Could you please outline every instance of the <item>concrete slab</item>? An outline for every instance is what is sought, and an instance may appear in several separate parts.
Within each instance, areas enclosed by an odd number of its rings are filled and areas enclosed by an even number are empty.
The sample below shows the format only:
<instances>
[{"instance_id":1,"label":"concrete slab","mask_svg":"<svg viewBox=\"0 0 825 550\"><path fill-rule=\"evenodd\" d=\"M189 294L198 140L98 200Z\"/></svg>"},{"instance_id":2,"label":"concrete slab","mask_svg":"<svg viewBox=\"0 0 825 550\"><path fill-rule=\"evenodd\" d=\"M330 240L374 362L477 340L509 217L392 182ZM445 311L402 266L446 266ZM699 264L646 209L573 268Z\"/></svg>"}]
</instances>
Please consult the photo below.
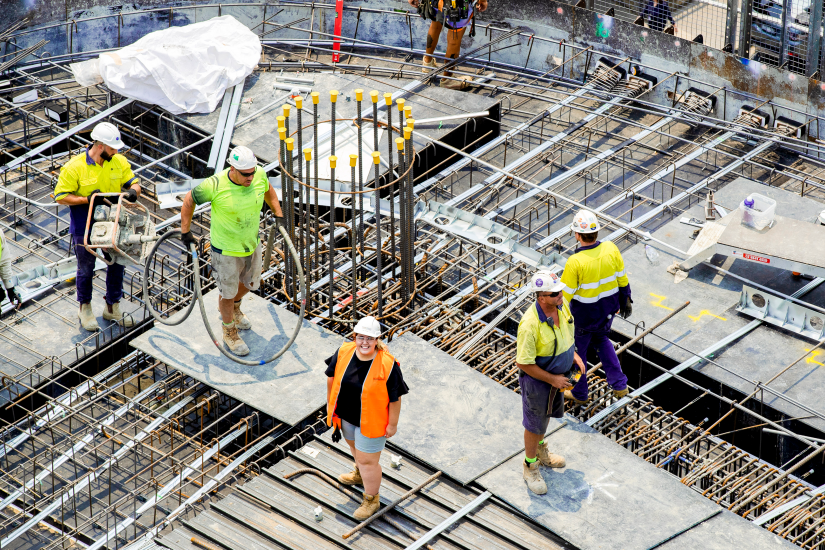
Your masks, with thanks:
<instances>
[{"instance_id":1,"label":"concrete slab","mask_svg":"<svg viewBox=\"0 0 825 550\"><path fill-rule=\"evenodd\" d=\"M735 312L743 282L704 265L693 268L685 280L677 284L666 270L669 265L683 258L654 243L649 246L656 250L659 259L651 262L642 244L634 246L623 253L634 299L634 313L627 321L617 318L612 325L614 330L629 337L633 336L636 325L643 320L648 327L686 301L691 300L691 305L656 330L656 334L645 337L645 344L681 362L692 356L687 350L698 352L750 323L754 318ZM766 324L730 346L714 358L728 370L710 364L700 365L698 370L725 384L747 393L752 391L756 380L767 380L814 345L812 341L797 334ZM813 222L822 208L821 203L775 188L739 177L716 193L716 201L731 212L748 193L757 192L777 200L777 214L805 222ZM792 368L770 385L790 398L821 411L819 389L825 382L825 354L818 354ZM710 262L740 276L789 295L810 282L788 272L742 260L716 255ZM681 223L677 218L656 232L656 237L686 251L693 242L690 237L695 228ZM786 400L765 393L765 402L791 417L810 415ZM825 284L802 298L812 304L825 304ZM682 216L704 219L703 207L697 205ZM825 420L811 418L804 421L819 429L825 429Z\"/></svg>"},{"instance_id":2,"label":"concrete slab","mask_svg":"<svg viewBox=\"0 0 825 550\"><path fill-rule=\"evenodd\" d=\"M357 109L353 90L360 88L365 91L362 112L363 117L372 119L372 105L368 92L374 89L380 91L379 104L384 105L383 93L393 93L410 83L412 79L387 79L350 74L312 73L302 73L299 77L314 79L314 85L296 85L310 88L320 93L321 100L318 106L319 120L328 120L331 115L329 91L337 89L340 93L336 106L336 118L355 118ZM425 86L405 96L406 106L412 107L413 119L427 119L492 109L498 105L498 100L484 96L446 89L435 86ZM232 137L232 144L249 146L258 157L269 162L277 160L279 150L276 117L280 115L284 100L252 120L236 127ZM243 101L252 101L241 105L238 115L238 121L277 99L286 95L288 90L272 88L278 80L276 73L259 73L247 77L244 86ZM436 139L440 139L465 123L465 119L445 121L416 126L416 130ZM210 114L182 115L183 119L208 132L215 132L220 112L220 105ZM312 123L312 102L305 98L302 124L307 125ZM379 150L383 158L387 155L386 134L379 138ZM297 126L296 108L292 107L289 127L293 132ZM413 138L416 150L420 150L429 143L422 138ZM312 143L312 126L304 130L304 144ZM393 104L393 126L399 128L399 112ZM365 129L364 136L372 140L372 125ZM386 111L379 111L379 118L383 118Z\"/></svg>"},{"instance_id":3,"label":"concrete slab","mask_svg":"<svg viewBox=\"0 0 825 550\"><path fill-rule=\"evenodd\" d=\"M540 468L549 492L540 496L529 491L522 477L523 456L517 456L480 478L478 482L495 495L581 549L622 550L646 549L706 518L718 510L718 506L682 484L671 475L658 469L611 440L571 417L567 416L568 425L547 438L551 450L564 456L568 465L562 469ZM750 531L745 529L737 536L739 544L727 547L749 547L753 531L762 537L760 528L751 525ZM703 543L693 548L706 548Z\"/></svg>"},{"instance_id":4,"label":"concrete slab","mask_svg":"<svg viewBox=\"0 0 825 550\"><path fill-rule=\"evenodd\" d=\"M296 424L325 404L325 359L334 353L344 340L339 336L305 320L295 344L286 353L273 363L252 367L236 363L224 357L210 340L196 307L188 319L178 326L157 325L131 342L134 347L194 378L279 420L292 425ZM252 323L252 329L243 332L243 337L251 351L247 359L266 358L275 353L290 337L298 317L285 309L250 293L243 301L243 310ZM213 315L210 320L215 330L220 330L220 319L217 309L217 291L211 291L204 296L205 310Z\"/></svg>"},{"instance_id":5,"label":"concrete slab","mask_svg":"<svg viewBox=\"0 0 825 550\"><path fill-rule=\"evenodd\" d=\"M726 550L745 547L751 550L766 550L793 549L798 547L764 529L758 527L741 517L725 510L720 514L682 534L658 547L662 550L694 550L698 548L705 550Z\"/></svg>"},{"instance_id":6,"label":"concrete slab","mask_svg":"<svg viewBox=\"0 0 825 550\"><path fill-rule=\"evenodd\" d=\"M398 359L411 393L403 398L401 418L398 433L391 439L391 443L462 483L466 483L523 447L523 436L521 402L518 395L419 338L407 333L389 343L391 353Z\"/></svg>"}]
</instances>

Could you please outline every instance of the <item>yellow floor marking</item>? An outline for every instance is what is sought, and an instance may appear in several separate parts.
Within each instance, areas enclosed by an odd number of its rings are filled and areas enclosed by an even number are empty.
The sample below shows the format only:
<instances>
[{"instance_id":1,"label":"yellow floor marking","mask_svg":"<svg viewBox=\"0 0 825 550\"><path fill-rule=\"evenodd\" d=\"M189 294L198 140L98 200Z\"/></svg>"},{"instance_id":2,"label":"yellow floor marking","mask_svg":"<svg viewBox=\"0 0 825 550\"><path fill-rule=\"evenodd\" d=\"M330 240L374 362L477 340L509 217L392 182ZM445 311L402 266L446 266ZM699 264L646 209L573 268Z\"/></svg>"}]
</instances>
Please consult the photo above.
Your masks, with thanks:
<instances>
[{"instance_id":1,"label":"yellow floor marking","mask_svg":"<svg viewBox=\"0 0 825 550\"><path fill-rule=\"evenodd\" d=\"M822 362L817 361L815 358L823 353L821 350L816 350L812 351L809 349L805 349L806 352L810 352L811 356L806 359L806 363L810 363L819 365L820 366L825 366Z\"/></svg>"},{"instance_id":2,"label":"yellow floor marking","mask_svg":"<svg viewBox=\"0 0 825 550\"><path fill-rule=\"evenodd\" d=\"M692 316L688 315L689 318L695 322L696 322L706 315L723 321L727 321L725 317L718 316L705 309L706 310L701 310L697 316Z\"/></svg>"},{"instance_id":3,"label":"yellow floor marking","mask_svg":"<svg viewBox=\"0 0 825 550\"><path fill-rule=\"evenodd\" d=\"M669 311L673 311L673 308L668 307L662 304L663 301L667 299L667 297L651 293L650 292L650 296L659 299L656 301L651 301L650 304L656 307L659 307Z\"/></svg>"}]
</instances>

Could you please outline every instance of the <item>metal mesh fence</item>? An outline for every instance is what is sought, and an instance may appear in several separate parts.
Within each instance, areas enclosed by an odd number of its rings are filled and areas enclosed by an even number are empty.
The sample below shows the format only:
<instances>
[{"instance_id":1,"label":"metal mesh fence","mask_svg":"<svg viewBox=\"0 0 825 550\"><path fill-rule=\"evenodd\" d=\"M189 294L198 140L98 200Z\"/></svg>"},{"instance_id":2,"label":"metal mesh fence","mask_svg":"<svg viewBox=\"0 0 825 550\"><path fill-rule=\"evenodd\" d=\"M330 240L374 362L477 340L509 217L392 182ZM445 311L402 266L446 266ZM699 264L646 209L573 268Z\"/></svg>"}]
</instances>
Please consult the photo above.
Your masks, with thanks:
<instances>
[{"instance_id":1,"label":"metal mesh fence","mask_svg":"<svg viewBox=\"0 0 825 550\"><path fill-rule=\"evenodd\" d=\"M808 43L811 14L811 0L733 0L730 4L735 13L729 14L729 2L709 0L592 0L587 5L599 13L609 13L623 21L641 23L652 30L668 32L672 31L676 37L694 41L700 41L713 48L722 49L728 44L745 57L768 65L779 66L800 74L805 74L808 57ZM744 28L740 28L743 10L751 16L744 18Z\"/></svg>"}]
</instances>

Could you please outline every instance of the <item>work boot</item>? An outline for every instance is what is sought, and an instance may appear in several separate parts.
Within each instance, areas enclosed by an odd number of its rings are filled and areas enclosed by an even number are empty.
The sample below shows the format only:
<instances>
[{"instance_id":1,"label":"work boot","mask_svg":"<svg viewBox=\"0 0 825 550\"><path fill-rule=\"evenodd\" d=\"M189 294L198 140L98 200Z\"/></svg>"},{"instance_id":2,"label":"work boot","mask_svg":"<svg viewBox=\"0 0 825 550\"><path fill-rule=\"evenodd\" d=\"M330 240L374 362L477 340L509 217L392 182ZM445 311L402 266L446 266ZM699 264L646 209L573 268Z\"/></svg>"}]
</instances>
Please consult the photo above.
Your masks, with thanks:
<instances>
[{"instance_id":1,"label":"work boot","mask_svg":"<svg viewBox=\"0 0 825 550\"><path fill-rule=\"evenodd\" d=\"M239 330L249 330L252 326L250 321L246 315L240 310L241 301L234 301L234 308L233 319L236 326Z\"/></svg>"},{"instance_id":2,"label":"work boot","mask_svg":"<svg viewBox=\"0 0 825 550\"><path fill-rule=\"evenodd\" d=\"M561 456L549 452L548 447L546 442L539 444L538 449L537 457L541 463L545 466L553 468L561 468L565 467L566 463L565 459Z\"/></svg>"},{"instance_id":3,"label":"work boot","mask_svg":"<svg viewBox=\"0 0 825 550\"><path fill-rule=\"evenodd\" d=\"M625 387L627 388L625 388L621 390L613 390L613 395L618 399L620 399L626 396L629 392L629 388Z\"/></svg>"},{"instance_id":4,"label":"work boot","mask_svg":"<svg viewBox=\"0 0 825 550\"><path fill-rule=\"evenodd\" d=\"M363 495L363 502L353 514L355 519L359 521L363 521L367 519L378 511L380 507L380 502L379 495L369 495L365 493Z\"/></svg>"},{"instance_id":5,"label":"work boot","mask_svg":"<svg viewBox=\"0 0 825 550\"><path fill-rule=\"evenodd\" d=\"M241 338L238 333L238 329L233 321L233 323L229 325L222 324L223 332L223 341L225 345L229 350L229 351L238 356L244 356L249 354L249 348Z\"/></svg>"},{"instance_id":6,"label":"work boot","mask_svg":"<svg viewBox=\"0 0 825 550\"><path fill-rule=\"evenodd\" d=\"M343 474L339 475L338 480L341 484L348 485L363 485L363 481L358 467L356 463L353 471Z\"/></svg>"},{"instance_id":7,"label":"work boot","mask_svg":"<svg viewBox=\"0 0 825 550\"><path fill-rule=\"evenodd\" d=\"M547 493L547 487L539 469L540 463L538 460L536 462L530 463L523 461L523 478L526 482L529 490L538 495L542 495Z\"/></svg>"},{"instance_id":8,"label":"work boot","mask_svg":"<svg viewBox=\"0 0 825 550\"><path fill-rule=\"evenodd\" d=\"M430 71L438 68L435 60L436 59L431 57L429 61L423 60L422 61L422 67L423 65L422 72L425 73L429 73Z\"/></svg>"},{"instance_id":9,"label":"work boot","mask_svg":"<svg viewBox=\"0 0 825 550\"><path fill-rule=\"evenodd\" d=\"M119 325L128 328L134 326L134 320L131 315L124 316L120 310L119 306L119 302L112 304L107 304L103 311L103 317L105 320L114 321Z\"/></svg>"},{"instance_id":10,"label":"work boot","mask_svg":"<svg viewBox=\"0 0 825 550\"><path fill-rule=\"evenodd\" d=\"M440 83L440 87L457 90L463 90L469 87L469 83L472 81L472 77L464 75L452 75L452 79L446 78L441 78ZM460 80L453 80L458 79Z\"/></svg>"},{"instance_id":11,"label":"work boot","mask_svg":"<svg viewBox=\"0 0 825 550\"><path fill-rule=\"evenodd\" d=\"M578 399L574 396L570 390L566 390L564 393L564 397L565 401L571 401L575 403L573 404L580 405L584 405L588 403L590 399L583 400L583 401Z\"/></svg>"},{"instance_id":12,"label":"work boot","mask_svg":"<svg viewBox=\"0 0 825 550\"><path fill-rule=\"evenodd\" d=\"M81 303L78 316L80 320L82 328L88 331L92 332L100 330L100 328L94 315L90 303Z\"/></svg>"}]
</instances>

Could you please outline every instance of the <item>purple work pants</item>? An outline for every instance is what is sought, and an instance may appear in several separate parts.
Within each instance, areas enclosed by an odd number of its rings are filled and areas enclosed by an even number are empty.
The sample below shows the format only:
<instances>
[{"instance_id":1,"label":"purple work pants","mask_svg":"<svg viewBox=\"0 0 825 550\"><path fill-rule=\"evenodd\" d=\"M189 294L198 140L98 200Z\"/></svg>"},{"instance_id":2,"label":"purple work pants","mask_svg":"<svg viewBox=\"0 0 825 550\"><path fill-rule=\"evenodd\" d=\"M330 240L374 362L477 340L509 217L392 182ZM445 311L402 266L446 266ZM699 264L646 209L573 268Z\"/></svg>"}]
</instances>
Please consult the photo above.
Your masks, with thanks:
<instances>
[{"instance_id":1,"label":"purple work pants","mask_svg":"<svg viewBox=\"0 0 825 550\"><path fill-rule=\"evenodd\" d=\"M83 242L83 235L73 237L76 243L75 250L77 261L76 284L78 303L91 303L92 297L94 271L96 258L84 248L82 244L76 244ZM114 264L107 267L106 280L106 291L105 300L107 304L113 304L119 302L123 294L124 265Z\"/></svg>"},{"instance_id":2,"label":"purple work pants","mask_svg":"<svg viewBox=\"0 0 825 550\"><path fill-rule=\"evenodd\" d=\"M609 339L609 323L606 329L598 331L592 331L576 328L575 333L575 341L576 351L583 361L587 361L587 353L590 346L594 346L609 384L613 390L621 390L627 388L627 377L622 371L619 361L612 344ZM583 401L588 398L588 391L587 376L582 376L571 392L576 399Z\"/></svg>"}]
</instances>

